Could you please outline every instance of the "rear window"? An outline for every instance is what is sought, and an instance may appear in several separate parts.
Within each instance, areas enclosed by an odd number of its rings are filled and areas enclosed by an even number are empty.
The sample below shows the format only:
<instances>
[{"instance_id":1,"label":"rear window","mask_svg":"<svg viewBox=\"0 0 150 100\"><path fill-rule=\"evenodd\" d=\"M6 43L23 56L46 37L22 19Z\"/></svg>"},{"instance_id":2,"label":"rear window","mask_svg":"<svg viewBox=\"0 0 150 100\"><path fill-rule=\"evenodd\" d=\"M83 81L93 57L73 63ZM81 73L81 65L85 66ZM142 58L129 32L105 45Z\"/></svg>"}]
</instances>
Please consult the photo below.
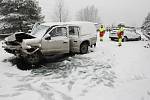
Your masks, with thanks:
<instances>
[{"instance_id":1,"label":"rear window","mask_svg":"<svg viewBox=\"0 0 150 100\"><path fill-rule=\"evenodd\" d=\"M75 26L69 26L69 35L79 35L79 27Z\"/></svg>"}]
</instances>

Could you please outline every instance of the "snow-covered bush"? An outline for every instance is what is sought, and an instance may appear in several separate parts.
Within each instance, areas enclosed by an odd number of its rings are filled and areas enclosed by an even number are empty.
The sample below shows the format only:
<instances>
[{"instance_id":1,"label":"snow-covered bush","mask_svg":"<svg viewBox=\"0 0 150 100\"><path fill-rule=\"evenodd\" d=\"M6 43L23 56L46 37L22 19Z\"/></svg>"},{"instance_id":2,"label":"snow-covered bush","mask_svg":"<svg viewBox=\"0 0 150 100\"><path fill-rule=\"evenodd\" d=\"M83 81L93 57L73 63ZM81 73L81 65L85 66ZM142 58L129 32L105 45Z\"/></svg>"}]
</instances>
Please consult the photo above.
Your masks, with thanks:
<instances>
[{"instance_id":1,"label":"snow-covered bush","mask_svg":"<svg viewBox=\"0 0 150 100\"><path fill-rule=\"evenodd\" d=\"M29 30L31 28L30 25L35 23L36 22L42 21L43 17L41 14L41 8L39 6L37 1L33 0L0 0L0 24L1 22L0 28L0 32L5 34L6 33L13 33L19 31L27 32L27 30Z\"/></svg>"}]
</instances>

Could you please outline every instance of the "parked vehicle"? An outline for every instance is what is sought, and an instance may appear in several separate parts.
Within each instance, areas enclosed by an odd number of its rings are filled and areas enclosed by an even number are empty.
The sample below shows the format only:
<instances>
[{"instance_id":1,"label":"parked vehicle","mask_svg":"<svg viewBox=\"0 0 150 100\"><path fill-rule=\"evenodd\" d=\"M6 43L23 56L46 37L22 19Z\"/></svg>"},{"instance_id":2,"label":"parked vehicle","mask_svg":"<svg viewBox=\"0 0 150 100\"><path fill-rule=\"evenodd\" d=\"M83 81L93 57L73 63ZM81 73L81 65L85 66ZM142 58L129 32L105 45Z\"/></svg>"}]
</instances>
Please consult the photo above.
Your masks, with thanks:
<instances>
[{"instance_id":1,"label":"parked vehicle","mask_svg":"<svg viewBox=\"0 0 150 100\"><path fill-rule=\"evenodd\" d=\"M84 54L88 52L88 47L90 46L92 47L93 45L96 46L97 35L96 34L96 28L94 25L94 23L88 22L67 22L63 23L48 23L36 24L33 28L31 33L26 33L28 34L22 33L17 33L10 36L5 39L3 49L4 47L4 50L17 56L25 58L28 62L32 63L36 63L39 62L40 58L44 56L50 55L63 54L71 52L74 53L79 53Z\"/></svg>"},{"instance_id":2,"label":"parked vehicle","mask_svg":"<svg viewBox=\"0 0 150 100\"><path fill-rule=\"evenodd\" d=\"M132 29L125 29L124 32L123 39L122 39L124 42L130 40L141 40L141 35L134 30ZM110 32L109 37L111 40L118 40L118 36L117 35L118 29L116 28L114 29Z\"/></svg>"}]
</instances>

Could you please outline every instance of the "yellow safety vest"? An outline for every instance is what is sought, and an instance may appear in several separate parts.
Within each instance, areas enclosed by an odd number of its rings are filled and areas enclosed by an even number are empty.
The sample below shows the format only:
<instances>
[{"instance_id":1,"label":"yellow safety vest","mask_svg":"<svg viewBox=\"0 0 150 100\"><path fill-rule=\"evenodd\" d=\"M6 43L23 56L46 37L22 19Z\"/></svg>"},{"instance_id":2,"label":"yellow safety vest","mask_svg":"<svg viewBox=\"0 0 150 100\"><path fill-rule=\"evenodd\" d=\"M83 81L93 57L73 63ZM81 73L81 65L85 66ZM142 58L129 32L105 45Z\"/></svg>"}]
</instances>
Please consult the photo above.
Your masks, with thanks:
<instances>
[{"instance_id":1,"label":"yellow safety vest","mask_svg":"<svg viewBox=\"0 0 150 100\"><path fill-rule=\"evenodd\" d=\"M119 28L118 32L124 32L124 28L122 27L120 28Z\"/></svg>"},{"instance_id":2,"label":"yellow safety vest","mask_svg":"<svg viewBox=\"0 0 150 100\"><path fill-rule=\"evenodd\" d=\"M102 29L101 27L99 28L100 32L104 32L105 30L104 26Z\"/></svg>"}]
</instances>

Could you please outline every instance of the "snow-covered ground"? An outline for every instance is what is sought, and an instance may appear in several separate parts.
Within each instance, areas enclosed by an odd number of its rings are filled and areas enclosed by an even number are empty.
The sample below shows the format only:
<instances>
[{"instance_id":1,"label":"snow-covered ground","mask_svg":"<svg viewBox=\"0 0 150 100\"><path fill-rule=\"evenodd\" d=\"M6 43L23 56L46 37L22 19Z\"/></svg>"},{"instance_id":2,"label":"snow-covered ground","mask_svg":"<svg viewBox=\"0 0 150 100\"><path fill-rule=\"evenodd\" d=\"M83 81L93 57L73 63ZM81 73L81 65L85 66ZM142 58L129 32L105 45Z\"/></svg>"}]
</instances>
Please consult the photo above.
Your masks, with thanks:
<instances>
[{"instance_id":1,"label":"snow-covered ground","mask_svg":"<svg viewBox=\"0 0 150 100\"><path fill-rule=\"evenodd\" d=\"M5 52L4 50L0 48L0 53L1 51L0 58L0 100L28 100L26 99L35 100L93 100L91 99L98 100L150 100L150 49L149 45L150 41L146 40L144 36L142 36L142 41L131 41L123 43L123 46L119 47L117 46L117 42L108 40L108 34L106 34L103 42L97 42L97 47L90 50L88 54L81 55L79 54L74 56L66 57L63 61L57 62L50 62L52 63L47 62L43 64L41 68L29 70L25 70L25 71L18 69L14 56Z\"/></svg>"}]
</instances>

